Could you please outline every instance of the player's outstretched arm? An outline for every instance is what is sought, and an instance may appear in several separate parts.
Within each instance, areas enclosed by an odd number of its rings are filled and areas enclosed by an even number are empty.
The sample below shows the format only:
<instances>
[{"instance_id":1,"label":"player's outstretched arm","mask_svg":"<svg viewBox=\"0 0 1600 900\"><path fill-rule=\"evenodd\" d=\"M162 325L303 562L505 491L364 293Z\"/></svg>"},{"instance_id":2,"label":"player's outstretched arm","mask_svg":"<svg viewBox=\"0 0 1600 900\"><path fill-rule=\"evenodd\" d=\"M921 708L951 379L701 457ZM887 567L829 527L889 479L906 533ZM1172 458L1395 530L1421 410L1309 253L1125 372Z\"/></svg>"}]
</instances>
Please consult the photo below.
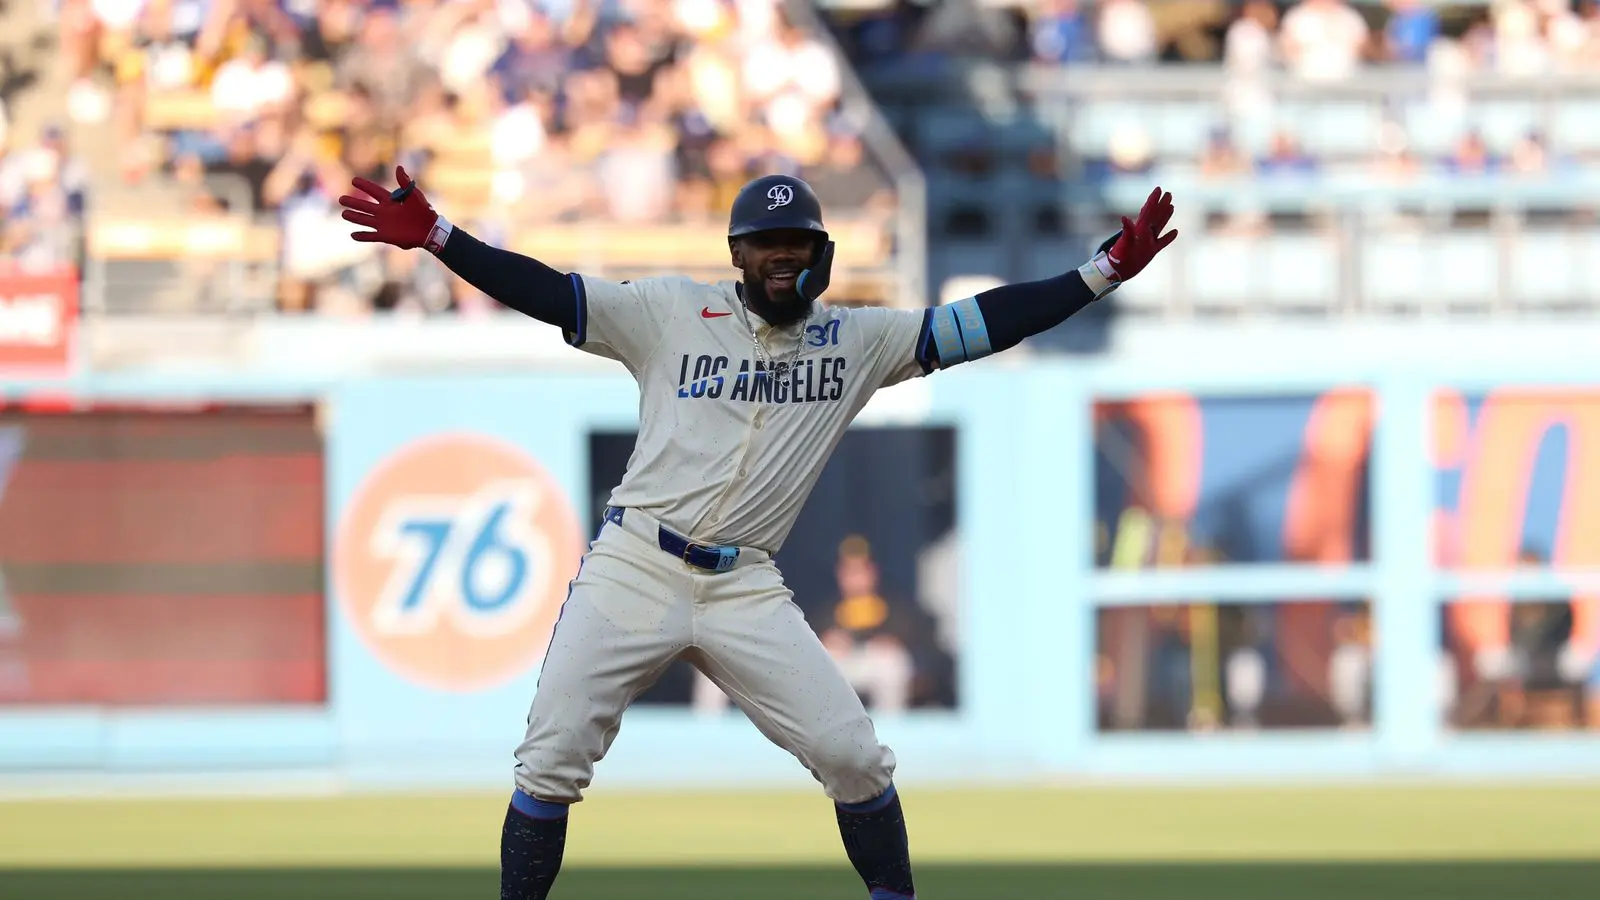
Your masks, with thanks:
<instances>
[{"instance_id":1,"label":"player's outstretched arm","mask_svg":"<svg viewBox=\"0 0 1600 900\"><path fill-rule=\"evenodd\" d=\"M450 223L432 208L425 196L401 166L396 168L398 187L393 192L365 178L354 178L351 185L365 196L346 195L340 197L344 220L372 230L351 233L355 241L384 243L404 249L424 248L439 258L451 271L501 304L570 333L578 329L580 315L577 290L572 277L531 258L485 244Z\"/></svg>"},{"instance_id":2,"label":"player's outstretched arm","mask_svg":"<svg viewBox=\"0 0 1600 900\"><path fill-rule=\"evenodd\" d=\"M1051 278L1002 286L932 311L926 341L918 351L928 367L946 368L1016 346L1026 338L1051 329L1142 271L1158 253L1177 239L1178 231L1163 232L1174 212L1171 194L1155 187L1134 222L1123 216L1122 229L1102 244L1093 258L1078 268Z\"/></svg>"}]
</instances>

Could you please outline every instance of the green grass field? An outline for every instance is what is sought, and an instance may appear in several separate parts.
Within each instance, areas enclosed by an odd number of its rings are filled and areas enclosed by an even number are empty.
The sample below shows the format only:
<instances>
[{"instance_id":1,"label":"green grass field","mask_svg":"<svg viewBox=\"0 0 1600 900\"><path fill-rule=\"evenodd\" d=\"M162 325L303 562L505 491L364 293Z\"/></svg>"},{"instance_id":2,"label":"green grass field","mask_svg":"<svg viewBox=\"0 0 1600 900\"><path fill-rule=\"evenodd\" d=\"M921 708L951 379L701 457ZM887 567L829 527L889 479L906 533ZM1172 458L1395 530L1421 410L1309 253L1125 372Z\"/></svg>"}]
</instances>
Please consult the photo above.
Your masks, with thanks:
<instances>
[{"instance_id":1,"label":"green grass field","mask_svg":"<svg viewBox=\"0 0 1600 900\"><path fill-rule=\"evenodd\" d=\"M904 791L923 900L1019 900L1045 897L1088 900L1481 900L1559 900L1600 897L1600 787L1448 787ZM504 796L357 797L321 799L133 800L0 802L0 898L155 898L159 900L379 898L441 900L497 897L497 846ZM567 864L552 900L747 898L809 900L865 896L840 849L829 805L814 794L627 794L598 791L573 813Z\"/></svg>"}]
</instances>

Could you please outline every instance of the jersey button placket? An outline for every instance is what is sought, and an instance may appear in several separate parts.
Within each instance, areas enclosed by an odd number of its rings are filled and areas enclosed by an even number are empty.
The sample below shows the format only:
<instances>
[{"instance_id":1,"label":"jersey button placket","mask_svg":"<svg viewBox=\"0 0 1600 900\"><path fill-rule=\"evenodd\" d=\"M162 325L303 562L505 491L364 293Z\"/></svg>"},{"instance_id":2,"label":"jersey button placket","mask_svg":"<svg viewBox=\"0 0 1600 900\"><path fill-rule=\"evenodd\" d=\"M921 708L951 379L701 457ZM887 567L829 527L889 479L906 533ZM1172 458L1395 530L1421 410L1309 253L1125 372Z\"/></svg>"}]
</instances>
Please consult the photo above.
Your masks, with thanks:
<instances>
[{"instance_id":1,"label":"jersey button placket","mask_svg":"<svg viewBox=\"0 0 1600 900\"><path fill-rule=\"evenodd\" d=\"M753 446L754 432L760 428L757 424L764 410L757 412L752 418L752 423L740 450L736 474L713 508L707 520L707 524L713 527L721 522L727 504L748 474L747 462Z\"/></svg>"}]
</instances>

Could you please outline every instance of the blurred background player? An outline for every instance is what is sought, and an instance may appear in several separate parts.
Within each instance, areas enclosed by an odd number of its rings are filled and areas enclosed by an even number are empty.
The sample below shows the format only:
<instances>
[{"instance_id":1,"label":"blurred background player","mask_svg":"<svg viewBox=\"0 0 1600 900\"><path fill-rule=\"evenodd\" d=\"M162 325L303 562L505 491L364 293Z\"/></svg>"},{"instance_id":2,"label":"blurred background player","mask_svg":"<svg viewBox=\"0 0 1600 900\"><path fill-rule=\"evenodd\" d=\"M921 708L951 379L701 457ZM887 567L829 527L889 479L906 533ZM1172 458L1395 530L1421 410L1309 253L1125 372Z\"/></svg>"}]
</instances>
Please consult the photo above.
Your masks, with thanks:
<instances>
[{"instance_id":1,"label":"blurred background player","mask_svg":"<svg viewBox=\"0 0 1600 900\"><path fill-rule=\"evenodd\" d=\"M887 713L902 713L910 706L916 669L913 657L897 627L910 612L904 610L905 599L889 600L880 591L878 567L872 557L870 544L861 536L852 536L841 543L836 571L840 594L832 607L832 622L823 626L820 639L839 664L850 682L863 696L870 709Z\"/></svg>"}]
</instances>

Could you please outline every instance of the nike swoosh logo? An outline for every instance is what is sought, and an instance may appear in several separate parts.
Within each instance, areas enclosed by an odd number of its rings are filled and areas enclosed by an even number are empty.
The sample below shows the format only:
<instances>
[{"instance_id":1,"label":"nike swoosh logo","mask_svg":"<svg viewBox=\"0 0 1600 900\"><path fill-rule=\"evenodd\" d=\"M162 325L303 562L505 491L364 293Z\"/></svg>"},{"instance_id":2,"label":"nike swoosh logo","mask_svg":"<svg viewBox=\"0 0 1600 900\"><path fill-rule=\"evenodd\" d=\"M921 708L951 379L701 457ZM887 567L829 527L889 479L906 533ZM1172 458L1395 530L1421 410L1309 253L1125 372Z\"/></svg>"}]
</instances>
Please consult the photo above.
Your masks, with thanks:
<instances>
[{"instance_id":1,"label":"nike swoosh logo","mask_svg":"<svg viewBox=\"0 0 1600 900\"><path fill-rule=\"evenodd\" d=\"M703 307L701 314L703 318L709 319L731 315L731 312L711 312L708 307Z\"/></svg>"}]
</instances>

